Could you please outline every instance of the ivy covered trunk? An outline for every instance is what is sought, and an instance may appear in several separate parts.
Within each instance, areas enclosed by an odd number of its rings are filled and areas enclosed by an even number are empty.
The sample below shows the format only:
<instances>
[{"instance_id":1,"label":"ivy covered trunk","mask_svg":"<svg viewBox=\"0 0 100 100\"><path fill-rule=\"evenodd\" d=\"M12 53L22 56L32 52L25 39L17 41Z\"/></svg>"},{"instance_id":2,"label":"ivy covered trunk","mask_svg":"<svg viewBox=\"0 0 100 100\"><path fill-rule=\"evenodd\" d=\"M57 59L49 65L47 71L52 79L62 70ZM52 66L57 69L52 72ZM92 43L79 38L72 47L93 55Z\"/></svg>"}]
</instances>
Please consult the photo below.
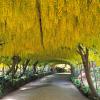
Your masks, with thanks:
<instances>
[{"instance_id":1,"label":"ivy covered trunk","mask_svg":"<svg viewBox=\"0 0 100 100\"><path fill-rule=\"evenodd\" d=\"M91 77L90 70L89 61L88 56L89 58L89 52L88 48L83 48L80 44L78 47L78 52L80 55L81 56L84 67L87 80L89 86L91 91L91 96L96 97L98 96L95 88Z\"/></svg>"}]
</instances>

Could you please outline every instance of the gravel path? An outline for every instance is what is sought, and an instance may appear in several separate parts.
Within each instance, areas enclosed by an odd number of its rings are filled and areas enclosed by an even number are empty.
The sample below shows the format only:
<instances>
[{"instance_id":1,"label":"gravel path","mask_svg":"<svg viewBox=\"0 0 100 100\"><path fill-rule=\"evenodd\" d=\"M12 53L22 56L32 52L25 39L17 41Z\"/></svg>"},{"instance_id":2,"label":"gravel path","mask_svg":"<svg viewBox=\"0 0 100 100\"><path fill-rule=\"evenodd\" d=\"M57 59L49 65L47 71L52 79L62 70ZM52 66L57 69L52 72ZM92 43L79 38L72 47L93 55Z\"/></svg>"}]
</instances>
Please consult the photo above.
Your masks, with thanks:
<instances>
[{"instance_id":1,"label":"gravel path","mask_svg":"<svg viewBox=\"0 0 100 100\"><path fill-rule=\"evenodd\" d=\"M68 75L64 73L61 74L56 74L47 76L41 79L34 82L32 82L22 87L18 90L10 94L4 98L0 100L89 100L83 96L70 81L69 82L67 78L66 78Z\"/></svg>"}]
</instances>

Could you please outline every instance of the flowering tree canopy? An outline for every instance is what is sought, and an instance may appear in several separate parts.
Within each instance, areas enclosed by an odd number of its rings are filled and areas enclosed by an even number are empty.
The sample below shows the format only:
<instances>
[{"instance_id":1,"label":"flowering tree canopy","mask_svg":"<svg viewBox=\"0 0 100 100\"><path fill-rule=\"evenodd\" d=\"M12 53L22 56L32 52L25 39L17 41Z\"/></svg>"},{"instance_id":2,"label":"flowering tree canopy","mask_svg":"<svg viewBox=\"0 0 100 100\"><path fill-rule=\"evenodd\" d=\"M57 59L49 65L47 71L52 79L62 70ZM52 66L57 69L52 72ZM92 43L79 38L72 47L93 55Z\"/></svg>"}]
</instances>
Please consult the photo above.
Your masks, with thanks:
<instances>
[{"instance_id":1,"label":"flowering tree canopy","mask_svg":"<svg viewBox=\"0 0 100 100\"><path fill-rule=\"evenodd\" d=\"M53 59L51 58L60 59L71 59L73 60L78 59L78 54L76 53L78 44L82 44L86 47L94 49L98 51L100 50L100 44L99 46L100 40L100 0L0 0L0 43L2 44L0 47L0 55L3 56L11 56L16 54L22 56L32 57L35 59Z\"/></svg>"}]
</instances>

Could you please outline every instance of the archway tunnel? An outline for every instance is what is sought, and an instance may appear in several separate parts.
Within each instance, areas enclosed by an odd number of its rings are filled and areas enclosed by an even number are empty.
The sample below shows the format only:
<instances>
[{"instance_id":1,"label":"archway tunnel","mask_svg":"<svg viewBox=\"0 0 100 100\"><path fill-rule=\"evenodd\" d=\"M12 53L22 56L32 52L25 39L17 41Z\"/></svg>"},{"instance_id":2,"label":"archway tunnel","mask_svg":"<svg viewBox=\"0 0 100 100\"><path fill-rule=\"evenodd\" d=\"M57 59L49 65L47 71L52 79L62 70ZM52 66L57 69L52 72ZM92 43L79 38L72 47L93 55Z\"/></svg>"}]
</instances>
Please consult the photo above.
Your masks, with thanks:
<instances>
[{"instance_id":1,"label":"archway tunnel","mask_svg":"<svg viewBox=\"0 0 100 100\"><path fill-rule=\"evenodd\" d=\"M17 89L21 86L31 81L47 75L52 74L59 72L70 72L72 82L76 82L74 84L87 95L93 99L97 98L97 100L100 96L100 44L99 46L100 40L100 0L0 0L0 97L3 97L7 93L13 90ZM65 66L62 69L61 66Z\"/></svg>"}]
</instances>

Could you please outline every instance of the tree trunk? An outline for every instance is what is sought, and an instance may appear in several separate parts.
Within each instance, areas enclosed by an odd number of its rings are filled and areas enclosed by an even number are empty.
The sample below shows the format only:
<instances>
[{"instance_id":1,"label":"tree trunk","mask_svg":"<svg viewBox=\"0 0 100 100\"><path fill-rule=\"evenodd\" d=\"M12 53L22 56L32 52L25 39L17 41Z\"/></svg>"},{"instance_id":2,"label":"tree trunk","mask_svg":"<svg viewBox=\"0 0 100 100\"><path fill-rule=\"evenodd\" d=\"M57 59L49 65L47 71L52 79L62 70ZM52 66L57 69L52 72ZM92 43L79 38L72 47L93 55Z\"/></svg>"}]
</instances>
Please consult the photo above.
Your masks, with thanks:
<instances>
[{"instance_id":1,"label":"tree trunk","mask_svg":"<svg viewBox=\"0 0 100 100\"><path fill-rule=\"evenodd\" d=\"M36 61L33 65L33 72L35 75L36 71L36 67L38 63L38 61Z\"/></svg>"},{"instance_id":2,"label":"tree trunk","mask_svg":"<svg viewBox=\"0 0 100 100\"><path fill-rule=\"evenodd\" d=\"M14 73L16 73L18 69L18 63L15 68Z\"/></svg>"},{"instance_id":3,"label":"tree trunk","mask_svg":"<svg viewBox=\"0 0 100 100\"><path fill-rule=\"evenodd\" d=\"M78 52L80 55L81 56L84 67L87 80L89 86L91 91L91 94L93 97L98 96L95 88L91 77L89 63L88 58L89 54L89 51L86 47L84 51L83 47L80 45L78 47Z\"/></svg>"},{"instance_id":4,"label":"tree trunk","mask_svg":"<svg viewBox=\"0 0 100 100\"><path fill-rule=\"evenodd\" d=\"M10 75L8 74L12 73L12 75L15 75L15 68L16 66L20 61L21 60L19 56L13 56L12 59L12 65L8 71L7 70L6 75Z\"/></svg>"},{"instance_id":5,"label":"tree trunk","mask_svg":"<svg viewBox=\"0 0 100 100\"><path fill-rule=\"evenodd\" d=\"M83 81L82 70L82 64L80 66L81 68L80 70L81 80L83 86Z\"/></svg>"},{"instance_id":6,"label":"tree trunk","mask_svg":"<svg viewBox=\"0 0 100 100\"><path fill-rule=\"evenodd\" d=\"M30 61L30 59L27 59L25 62L24 66L23 64L23 71L19 77L22 77L24 75L28 65Z\"/></svg>"},{"instance_id":7,"label":"tree trunk","mask_svg":"<svg viewBox=\"0 0 100 100\"><path fill-rule=\"evenodd\" d=\"M71 65L71 70L70 68L71 72L71 75L74 76L74 68L71 64L70 67Z\"/></svg>"},{"instance_id":8,"label":"tree trunk","mask_svg":"<svg viewBox=\"0 0 100 100\"><path fill-rule=\"evenodd\" d=\"M96 65L95 66L93 62L91 62L92 64L93 71L95 82L96 87L95 85L96 89L98 88L97 79L96 75L95 71L96 73L95 69Z\"/></svg>"}]
</instances>

